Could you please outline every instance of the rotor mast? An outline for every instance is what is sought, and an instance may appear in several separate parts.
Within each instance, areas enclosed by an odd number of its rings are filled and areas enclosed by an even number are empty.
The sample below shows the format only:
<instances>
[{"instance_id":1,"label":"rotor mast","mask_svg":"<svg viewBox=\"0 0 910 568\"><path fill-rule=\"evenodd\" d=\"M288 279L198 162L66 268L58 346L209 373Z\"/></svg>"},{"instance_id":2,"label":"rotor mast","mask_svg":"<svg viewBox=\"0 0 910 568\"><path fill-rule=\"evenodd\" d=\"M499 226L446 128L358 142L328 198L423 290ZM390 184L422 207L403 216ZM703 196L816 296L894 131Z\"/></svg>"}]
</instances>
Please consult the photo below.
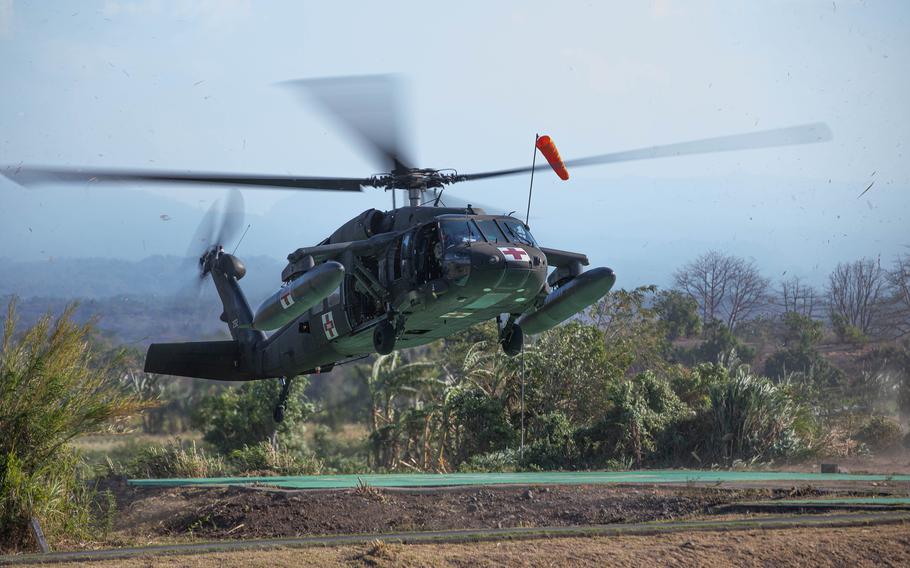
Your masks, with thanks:
<instances>
[{"instance_id":1,"label":"rotor mast","mask_svg":"<svg viewBox=\"0 0 910 568\"><path fill-rule=\"evenodd\" d=\"M423 193L426 189L425 183L423 186L411 187L408 189L408 193L409 205L412 207L417 207L420 205Z\"/></svg>"}]
</instances>

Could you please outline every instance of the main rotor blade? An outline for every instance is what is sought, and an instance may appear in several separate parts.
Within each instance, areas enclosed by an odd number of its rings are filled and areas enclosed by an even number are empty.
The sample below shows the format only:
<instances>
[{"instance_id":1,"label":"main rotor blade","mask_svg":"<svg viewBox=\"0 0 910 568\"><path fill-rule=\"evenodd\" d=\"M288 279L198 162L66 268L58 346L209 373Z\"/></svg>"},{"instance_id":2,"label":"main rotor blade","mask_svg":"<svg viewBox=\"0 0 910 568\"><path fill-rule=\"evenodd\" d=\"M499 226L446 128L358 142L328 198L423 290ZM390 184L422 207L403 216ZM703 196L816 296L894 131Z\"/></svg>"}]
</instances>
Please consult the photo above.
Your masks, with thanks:
<instances>
[{"instance_id":1,"label":"main rotor blade","mask_svg":"<svg viewBox=\"0 0 910 568\"><path fill-rule=\"evenodd\" d=\"M764 148L824 142L832 139L832 134L826 123L814 123L785 128L762 131L751 133L709 138L673 144L656 146L627 151L611 153L565 161L566 168L581 167L614 163L688 155ZM458 181L466 181L525 173L531 172L532 167L520 167L509 169L462 175ZM547 164L535 166L535 170L549 169Z\"/></svg>"},{"instance_id":2,"label":"main rotor blade","mask_svg":"<svg viewBox=\"0 0 910 568\"><path fill-rule=\"evenodd\" d=\"M371 178L281 176L192 172L96 169L86 168L64 168L29 166L5 166L0 169L0 174L21 185L28 186L59 182L68 183L87 183L92 182L115 183L135 182L156 183L176 183L238 185L259 188L274 188L316 190L361 191L362 187L371 186L373 182Z\"/></svg>"},{"instance_id":3,"label":"main rotor blade","mask_svg":"<svg viewBox=\"0 0 910 568\"><path fill-rule=\"evenodd\" d=\"M387 172L413 167L413 162L410 157L402 136L401 82L393 75L370 75L286 81L280 84L293 89L319 104L326 112L350 131L380 162Z\"/></svg>"}]
</instances>

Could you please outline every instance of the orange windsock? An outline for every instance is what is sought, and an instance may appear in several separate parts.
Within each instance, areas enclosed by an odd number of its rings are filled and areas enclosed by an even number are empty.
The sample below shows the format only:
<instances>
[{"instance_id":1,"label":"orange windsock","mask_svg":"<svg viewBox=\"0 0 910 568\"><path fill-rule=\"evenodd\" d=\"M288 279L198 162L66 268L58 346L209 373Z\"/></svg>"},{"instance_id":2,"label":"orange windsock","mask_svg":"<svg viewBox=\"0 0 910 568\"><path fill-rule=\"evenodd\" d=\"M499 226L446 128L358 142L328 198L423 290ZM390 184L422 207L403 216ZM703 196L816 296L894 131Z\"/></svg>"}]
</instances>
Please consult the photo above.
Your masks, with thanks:
<instances>
[{"instance_id":1,"label":"orange windsock","mask_svg":"<svg viewBox=\"0 0 910 568\"><path fill-rule=\"evenodd\" d=\"M543 135L537 139L536 146L544 156L557 175L563 180L569 180L569 175L567 168L562 160L556 147L551 138L547 135Z\"/></svg>"}]
</instances>

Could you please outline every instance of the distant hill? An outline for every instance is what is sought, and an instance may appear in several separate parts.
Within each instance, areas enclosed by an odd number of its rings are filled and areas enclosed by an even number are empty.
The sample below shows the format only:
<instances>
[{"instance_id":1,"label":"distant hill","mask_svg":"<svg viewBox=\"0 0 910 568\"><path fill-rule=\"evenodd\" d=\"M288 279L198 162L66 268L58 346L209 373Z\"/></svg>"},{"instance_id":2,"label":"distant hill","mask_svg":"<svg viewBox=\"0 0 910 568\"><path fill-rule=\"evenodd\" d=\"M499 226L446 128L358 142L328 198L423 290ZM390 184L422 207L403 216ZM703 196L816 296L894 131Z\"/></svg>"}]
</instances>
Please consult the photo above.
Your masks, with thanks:
<instances>
[{"instance_id":1,"label":"distant hill","mask_svg":"<svg viewBox=\"0 0 910 568\"><path fill-rule=\"evenodd\" d=\"M0 295L16 295L22 298L42 297L99 299L120 296L169 298L186 292L194 286L198 273L193 259L184 259L174 256L151 256L137 261L102 258L64 258L47 261L24 262L0 259L3 269L0 273ZM280 285L280 274L285 265L280 260L265 256L242 257L248 273L240 283L251 304L257 304Z\"/></svg>"},{"instance_id":2,"label":"distant hill","mask_svg":"<svg viewBox=\"0 0 910 568\"><path fill-rule=\"evenodd\" d=\"M192 260L168 256L153 256L135 262L112 259L58 259L51 262L25 262L3 261L4 269L0 275L0 302L5 306L13 296L18 297L18 315L20 325L29 325L48 312L57 315L71 302L78 302L75 318L81 322L95 319L100 333L115 343L143 345L156 341L200 340L227 336L227 327L219 319L221 305L210 279L206 280L197 295L196 283L198 276ZM275 259L262 256L244 258L248 271L241 284L253 309L280 285L280 273L284 265Z\"/></svg>"}]
</instances>

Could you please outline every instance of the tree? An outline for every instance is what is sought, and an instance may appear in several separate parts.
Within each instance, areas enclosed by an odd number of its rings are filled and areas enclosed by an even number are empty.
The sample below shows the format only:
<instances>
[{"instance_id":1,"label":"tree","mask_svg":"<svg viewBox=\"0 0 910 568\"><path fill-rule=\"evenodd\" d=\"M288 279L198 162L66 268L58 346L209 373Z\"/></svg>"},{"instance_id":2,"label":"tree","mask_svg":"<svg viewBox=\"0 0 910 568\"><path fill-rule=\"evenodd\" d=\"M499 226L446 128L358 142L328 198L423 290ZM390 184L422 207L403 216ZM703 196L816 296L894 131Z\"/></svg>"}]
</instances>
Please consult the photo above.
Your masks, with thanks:
<instances>
[{"instance_id":1,"label":"tree","mask_svg":"<svg viewBox=\"0 0 910 568\"><path fill-rule=\"evenodd\" d=\"M720 363L726 365L733 361L751 362L755 355L755 350L741 342L724 323L718 320L714 320L704 326L705 340L697 347L689 349L678 349L675 356L680 362L688 364L709 363Z\"/></svg>"},{"instance_id":2,"label":"tree","mask_svg":"<svg viewBox=\"0 0 910 568\"><path fill-rule=\"evenodd\" d=\"M69 305L55 321L49 313L21 334L16 334L16 314L14 301L9 304L0 347L0 494L0 548L24 546L29 539L28 524L31 518L37 517L49 539L66 535L84 537L88 535L89 505L77 479L77 457L67 443L78 435L96 431L119 419L124 419L138 412L143 406L138 397L128 393L110 368L99 365L89 340L93 331L91 324L77 325L72 320L74 305Z\"/></svg>"},{"instance_id":3,"label":"tree","mask_svg":"<svg viewBox=\"0 0 910 568\"><path fill-rule=\"evenodd\" d=\"M695 299L677 290L665 290L658 293L654 308L665 328L668 340L674 340L681 337L691 337L700 333L701 329L701 321L698 314L699 306Z\"/></svg>"},{"instance_id":4,"label":"tree","mask_svg":"<svg viewBox=\"0 0 910 568\"><path fill-rule=\"evenodd\" d=\"M313 411L313 406L304 395L308 380L305 376L293 378L282 424L275 424L273 414L282 386L278 380L264 380L245 382L242 386L226 389L219 394L202 399L194 420L204 433L204 439L225 453L268 440L276 431L283 447L297 451L304 449L303 433L304 423Z\"/></svg>"},{"instance_id":5,"label":"tree","mask_svg":"<svg viewBox=\"0 0 910 568\"><path fill-rule=\"evenodd\" d=\"M700 308L703 322L710 322L719 319L719 313L726 298L732 267L732 258L717 251L711 250L685 265L674 273L675 286L697 301Z\"/></svg>"},{"instance_id":6,"label":"tree","mask_svg":"<svg viewBox=\"0 0 910 568\"><path fill-rule=\"evenodd\" d=\"M728 328L735 329L737 323L754 314L766 303L769 280L760 274L754 262L711 250L685 265L674 274L674 280L676 287L698 302L701 312L703 322L710 322L716 319L724 321Z\"/></svg>"},{"instance_id":7,"label":"tree","mask_svg":"<svg viewBox=\"0 0 910 568\"><path fill-rule=\"evenodd\" d=\"M821 303L821 299L816 289L805 283L798 277L794 276L787 280L781 281L777 296L779 305L782 307L785 313L792 312L808 318L813 318L818 310Z\"/></svg>"},{"instance_id":8,"label":"tree","mask_svg":"<svg viewBox=\"0 0 910 568\"><path fill-rule=\"evenodd\" d=\"M762 307L767 304L768 292L770 281L761 275L753 261L736 258L733 258L732 265L733 269L730 274L729 299L726 305L727 318L726 323L729 329L734 330L738 322L745 320L754 314Z\"/></svg>"},{"instance_id":9,"label":"tree","mask_svg":"<svg viewBox=\"0 0 910 568\"><path fill-rule=\"evenodd\" d=\"M609 374L632 376L647 369L658 370L666 366L665 356L668 350L665 331L655 309L650 307L654 302L657 286L641 286L630 291L624 290L614 290L589 308L588 315L602 333L607 346L606 361L610 368Z\"/></svg>"},{"instance_id":10,"label":"tree","mask_svg":"<svg viewBox=\"0 0 910 568\"><path fill-rule=\"evenodd\" d=\"M890 301L893 307L892 316L894 333L899 337L910 334L910 255L901 255L896 258L892 268L886 276L889 285Z\"/></svg>"},{"instance_id":11,"label":"tree","mask_svg":"<svg viewBox=\"0 0 910 568\"><path fill-rule=\"evenodd\" d=\"M839 263L830 275L827 290L829 309L832 320L839 318L846 324L855 328L865 335L877 331L885 293L886 274L877 261L869 258L864 258L850 263Z\"/></svg>"}]
</instances>

